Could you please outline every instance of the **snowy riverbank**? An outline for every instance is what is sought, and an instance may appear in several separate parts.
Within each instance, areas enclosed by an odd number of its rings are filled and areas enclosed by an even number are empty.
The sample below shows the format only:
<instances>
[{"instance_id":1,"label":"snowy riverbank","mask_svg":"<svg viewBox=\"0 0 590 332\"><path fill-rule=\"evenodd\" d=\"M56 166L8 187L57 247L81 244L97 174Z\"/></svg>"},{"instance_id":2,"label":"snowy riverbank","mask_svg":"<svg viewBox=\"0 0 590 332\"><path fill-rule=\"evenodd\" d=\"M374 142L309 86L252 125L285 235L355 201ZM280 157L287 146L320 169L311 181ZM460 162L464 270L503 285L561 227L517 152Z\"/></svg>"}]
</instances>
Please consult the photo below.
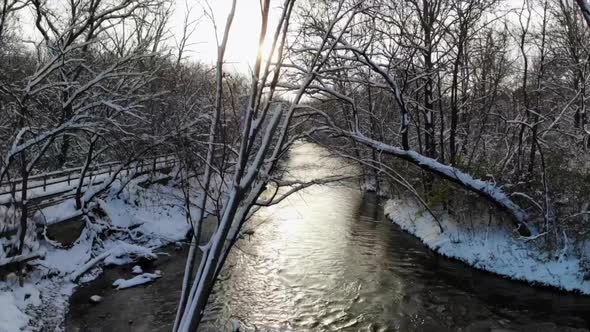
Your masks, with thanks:
<instances>
[{"instance_id":1,"label":"snowy riverbank","mask_svg":"<svg viewBox=\"0 0 590 332\"><path fill-rule=\"evenodd\" d=\"M418 204L408 200L390 199L385 204L384 210L387 217L406 231L416 236L426 245L439 254L462 261L476 268L498 274L513 279L560 288L564 290L578 292L590 295L590 279L584 275L581 258L590 256L590 245L574 251L571 245L566 246L555 255L549 255L536 248L533 241L518 237L508 226L482 223L477 229L472 229L460 224L447 214L437 213L437 215L445 231L441 233L435 219ZM472 211L472 218L481 220L476 211Z\"/></svg>"},{"instance_id":2,"label":"snowy riverbank","mask_svg":"<svg viewBox=\"0 0 590 332\"><path fill-rule=\"evenodd\" d=\"M104 266L128 264L141 257L155 258L157 254L156 249L168 244L183 240L189 231L184 212L182 195L181 191L168 186L154 185L143 189L139 184L145 178L136 178L117 196L118 189L115 185L104 200L98 202L106 216L98 217L91 223L87 223L78 240L70 247L66 248L47 239L39 241L40 246L46 250L45 258L32 262L36 265L26 276L24 286L20 286L15 275L9 275L6 281L0 281L0 332L24 331L62 331L69 298L78 284L93 280L101 273ZM57 217L67 215L73 211L73 202L67 201L57 206L48 208L42 211L47 221Z\"/></svg>"}]
</instances>

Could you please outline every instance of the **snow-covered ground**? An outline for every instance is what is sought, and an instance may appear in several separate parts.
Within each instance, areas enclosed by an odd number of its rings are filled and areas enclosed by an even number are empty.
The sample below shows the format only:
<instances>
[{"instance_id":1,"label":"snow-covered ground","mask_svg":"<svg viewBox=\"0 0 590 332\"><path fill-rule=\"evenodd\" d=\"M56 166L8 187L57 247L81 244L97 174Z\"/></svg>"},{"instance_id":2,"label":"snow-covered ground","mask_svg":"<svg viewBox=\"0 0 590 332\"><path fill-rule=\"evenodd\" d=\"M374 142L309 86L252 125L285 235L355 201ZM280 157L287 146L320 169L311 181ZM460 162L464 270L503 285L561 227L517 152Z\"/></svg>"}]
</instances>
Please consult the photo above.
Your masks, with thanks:
<instances>
[{"instance_id":1,"label":"snow-covered ground","mask_svg":"<svg viewBox=\"0 0 590 332\"><path fill-rule=\"evenodd\" d=\"M522 238L513 232L509 227L495 224L488 225L483 219L477 217L478 213L474 211L472 217L479 226L475 229L460 224L447 214L436 214L444 229L442 234L434 218L417 203L407 199L389 199L385 205L385 215L403 229L419 238L426 245L433 250L442 255L460 260L476 268L514 279L552 286L566 290L590 294L590 279L583 273L582 260L590 256L590 246L574 249L571 243L552 255L545 253L535 245L535 240Z\"/></svg>"},{"instance_id":2,"label":"snow-covered ground","mask_svg":"<svg viewBox=\"0 0 590 332\"><path fill-rule=\"evenodd\" d=\"M186 221L181 192L169 186L153 185L146 189L138 185L144 178L140 177L130 183L120 195L115 195L119 188L115 185L104 200L98 202L107 216L87 224L78 240L71 247L66 248L47 240L39 241L40 246L46 251L45 257L33 262L37 266L26 276L24 286L20 286L16 276L10 274L6 281L0 281L0 332L27 331L61 331L69 298L79 283L91 281L101 273L103 266L129 264L139 257L153 258L157 256L154 250L165 245L185 239L190 228ZM71 214L75 205L69 200L57 206L48 208L43 211L46 220L54 220L58 217ZM121 281L120 289L140 283L136 281ZM144 282L156 279L157 275L139 275ZM105 238L98 235L108 228L111 235Z\"/></svg>"}]
</instances>

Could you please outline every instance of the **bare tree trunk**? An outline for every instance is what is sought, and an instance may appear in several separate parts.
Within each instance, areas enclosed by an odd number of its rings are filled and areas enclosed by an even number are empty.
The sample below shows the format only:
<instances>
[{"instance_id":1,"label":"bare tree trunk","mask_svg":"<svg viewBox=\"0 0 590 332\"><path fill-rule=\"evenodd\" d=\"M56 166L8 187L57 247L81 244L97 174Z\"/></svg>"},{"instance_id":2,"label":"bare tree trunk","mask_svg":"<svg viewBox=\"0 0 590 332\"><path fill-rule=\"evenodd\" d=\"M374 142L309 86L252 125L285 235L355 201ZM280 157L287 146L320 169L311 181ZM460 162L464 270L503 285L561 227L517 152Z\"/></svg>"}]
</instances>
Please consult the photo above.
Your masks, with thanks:
<instances>
[{"instance_id":1,"label":"bare tree trunk","mask_svg":"<svg viewBox=\"0 0 590 332\"><path fill-rule=\"evenodd\" d=\"M519 21L521 29L521 32L519 44L519 49L524 62L523 67L523 75L521 88L522 90L523 103L525 119L523 119L519 129L518 140L518 146L517 151L518 151L516 163L517 163L517 175L522 171L522 160L524 144L524 136L528 121L530 118L530 108L528 94L528 56L525 49L527 36L529 31L529 27L531 19L531 12L529 0L525 0L519 15ZM523 24L523 14L525 10L525 7L528 13L525 21Z\"/></svg>"},{"instance_id":2,"label":"bare tree trunk","mask_svg":"<svg viewBox=\"0 0 590 332\"><path fill-rule=\"evenodd\" d=\"M189 284L192 277L195 264L197 257L197 252L201 235L201 227L205 214L207 202L209 187L213 171L213 166L216 148L215 142L222 110L223 86L223 69L225 53L229 37L229 32L233 22L237 1L233 0L231 9L226 20L224 35L220 45L218 45L218 52L216 68L216 83L215 106L214 115L210 123L205 166L204 182L202 186L202 192L198 204L199 211L195 219L196 225L193 225L193 235L186 264L182 287L181 296L174 325L173 331L178 331L191 295L189 291ZM194 331L200 321L201 315L200 310L196 317L191 318L191 327L194 326ZM206 259L203 254L202 260ZM190 209L189 205L186 209ZM189 328L192 332L193 328Z\"/></svg>"},{"instance_id":3,"label":"bare tree trunk","mask_svg":"<svg viewBox=\"0 0 590 332\"><path fill-rule=\"evenodd\" d=\"M90 140L85 162L85 163L81 171L79 180L78 185L76 190L75 199L76 209L82 209L84 202L82 199L82 189L84 185L84 178L85 178L92 161L95 145L99 137L95 133ZM87 185L90 186L90 183Z\"/></svg>"},{"instance_id":4,"label":"bare tree trunk","mask_svg":"<svg viewBox=\"0 0 590 332\"><path fill-rule=\"evenodd\" d=\"M430 8L429 0L423 0L423 28L424 42L425 46L423 50L426 75L426 80L424 88L425 136L425 147L426 155L432 158L436 158L436 142L435 138L433 93L433 81L434 67L432 57L433 47L432 34L431 30L433 26L435 18L435 9Z\"/></svg>"},{"instance_id":5,"label":"bare tree trunk","mask_svg":"<svg viewBox=\"0 0 590 332\"><path fill-rule=\"evenodd\" d=\"M528 177L532 179L535 166L535 161L537 152L538 138L538 126L539 116L541 112L541 97L542 93L545 63L545 56L546 52L545 48L546 40L547 15L548 5L548 1L544 1L543 18L542 24L539 66L537 76L537 90L535 94L536 105L536 109L532 116L531 139L528 173Z\"/></svg>"},{"instance_id":6,"label":"bare tree trunk","mask_svg":"<svg viewBox=\"0 0 590 332\"><path fill-rule=\"evenodd\" d=\"M458 107L458 82L459 68L461 61L462 45L460 45L458 51L457 57L454 62L453 67L452 79L451 92L451 110L450 123L449 142L450 164L455 165L457 154L457 145L456 141L459 105Z\"/></svg>"}]
</instances>

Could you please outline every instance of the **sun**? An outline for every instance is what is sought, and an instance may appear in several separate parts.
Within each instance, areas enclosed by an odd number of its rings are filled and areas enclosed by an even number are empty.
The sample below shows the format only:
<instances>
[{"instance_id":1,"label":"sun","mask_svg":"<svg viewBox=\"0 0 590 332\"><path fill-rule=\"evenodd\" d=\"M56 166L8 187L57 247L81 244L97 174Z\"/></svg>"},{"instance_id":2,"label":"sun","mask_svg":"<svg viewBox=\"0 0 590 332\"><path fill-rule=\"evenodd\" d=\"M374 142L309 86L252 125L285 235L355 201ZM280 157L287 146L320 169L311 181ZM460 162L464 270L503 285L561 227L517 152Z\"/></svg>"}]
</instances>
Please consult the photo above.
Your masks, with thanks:
<instances>
[{"instance_id":1,"label":"sun","mask_svg":"<svg viewBox=\"0 0 590 332\"><path fill-rule=\"evenodd\" d=\"M272 44L272 40L276 24L276 15L270 13L267 31L265 40L259 49L259 39L261 28L261 21L260 2L257 0L239 1L236 9L236 13L230 34L227 53L229 62L237 62L248 65L251 68L254 64L260 50L263 62L271 60Z\"/></svg>"},{"instance_id":2,"label":"sun","mask_svg":"<svg viewBox=\"0 0 590 332\"><path fill-rule=\"evenodd\" d=\"M261 29L261 12L259 0L238 0L225 55L225 63L239 72L248 74L254 66L259 50L259 37ZM223 27L231 7L232 0L216 0L209 2L210 7L202 7L196 4L191 12L197 17L205 9L213 11L214 24L211 17L203 17L195 33L190 40L191 49L188 55L206 63L214 64L217 59L217 44L223 33ZM279 15L273 15L276 9L271 9L266 37L262 47L262 62L268 61L271 57L272 40ZM182 0L177 0L177 10L175 14L175 30L178 35L182 32L182 24L186 11Z\"/></svg>"}]
</instances>

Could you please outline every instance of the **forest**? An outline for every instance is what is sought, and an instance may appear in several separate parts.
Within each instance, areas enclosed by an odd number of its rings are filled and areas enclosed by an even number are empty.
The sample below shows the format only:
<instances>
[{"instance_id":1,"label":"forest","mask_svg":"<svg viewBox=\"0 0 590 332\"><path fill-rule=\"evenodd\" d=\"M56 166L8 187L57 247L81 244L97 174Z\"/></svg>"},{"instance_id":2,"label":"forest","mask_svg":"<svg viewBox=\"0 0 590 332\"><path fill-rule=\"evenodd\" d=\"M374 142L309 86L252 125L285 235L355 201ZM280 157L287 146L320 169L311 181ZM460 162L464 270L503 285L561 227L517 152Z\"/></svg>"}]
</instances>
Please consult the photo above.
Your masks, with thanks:
<instances>
[{"instance_id":1,"label":"forest","mask_svg":"<svg viewBox=\"0 0 590 332\"><path fill-rule=\"evenodd\" d=\"M183 241L188 247L173 331L196 331L206 315L205 309L230 253L253 232L247 225L259 213L311 188L350 180L383 199L387 216L435 251L496 274L590 295L590 129L590 3L585 0L400 0L223 0L228 9L220 15L208 1L136 0L1 0L0 9L0 306L13 306L15 314L0 315L0 331L20 331L32 326L42 330L47 321L30 313L31 301L10 297L31 284L42 303L48 283L70 288L56 324L62 329L68 297L78 285L98 276L103 268L155 257L156 248ZM338 172L315 179L291 178L288 163L291 149L301 143L319 145L359 169L358 174ZM235 40L234 16L245 5L255 7L257 53L246 72L228 65L226 51ZM161 238L149 237L147 229L116 217L119 202L130 205L153 186L174 196L168 207L151 211ZM503 268L467 252L478 246L456 238L470 233L472 240L489 233L498 235L491 241L509 250L525 245L532 259ZM206 24L214 26L216 59L209 63L190 52ZM60 243L49 234L54 227L74 223L82 226L69 244ZM69 269L55 262L61 255L84 252ZM178 219L172 227L156 223L166 214ZM411 211L416 219L398 220L400 211ZM147 272L139 283L154 281L161 276ZM554 272L537 272L546 267L559 266ZM489 212L490 221L472 216Z\"/></svg>"}]
</instances>

